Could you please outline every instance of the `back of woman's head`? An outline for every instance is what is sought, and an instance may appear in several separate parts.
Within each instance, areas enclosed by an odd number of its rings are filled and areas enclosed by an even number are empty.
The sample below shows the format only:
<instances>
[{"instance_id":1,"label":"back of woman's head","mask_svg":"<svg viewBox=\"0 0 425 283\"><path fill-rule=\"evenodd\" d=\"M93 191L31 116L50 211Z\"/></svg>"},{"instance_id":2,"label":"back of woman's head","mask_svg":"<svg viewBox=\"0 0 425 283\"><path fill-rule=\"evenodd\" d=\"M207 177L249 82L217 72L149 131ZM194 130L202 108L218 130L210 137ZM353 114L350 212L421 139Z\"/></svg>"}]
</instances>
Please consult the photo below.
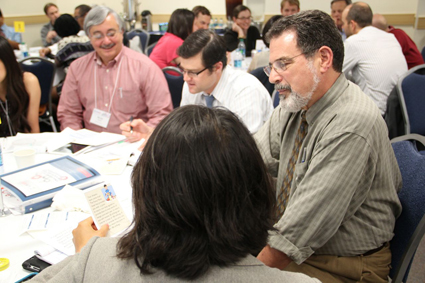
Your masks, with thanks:
<instances>
[{"instance_id":1,"label":"back of woman's head","mask_svg":"<svg viewBox=\"0 0 425 283\"><path fill-rule=\"evenodd\" d=\"M155 267L163 270L169 275L185 279L195 279L202 275L212 266L225 266L235 262L249 254L257 252L266 245L268 232L272 227L272 212L274 208L275 195L262 158L250 133L234 114L224 109L211 109L201 106L185 106L174 111L160 123L148 141L143 154L134 168L132 178L134 211L135 209L134 228L119 243L119 258L136 258L136 263L143 274L149 273L150 267Z\"/></svg>"},{"instance_id":2,"label":"back of woman's head","mask_svg":"<svg viewBox=\"0 0 425 283\"><path fill-rule=\"evenodd\" d=\"M281 15L274 15L268 20L264 26L262 33L262 37L263 41L267 47L269 47L269 43L266 39L266 35L270 28L272 27L273 23L282 18L284 17Z\"/></svg>"},{"instance_id":3,"label":"back of woman's head","mask_svg":"<svg viewBox=\"0 0 425 283\"><path fill-rule=\"evenodd\" d=\"M175 35L179 37L184 40L192 33L193 27L194 17L194 13L191 11L187 9L176 9L172 14L168 23L168 27L167 32Z\"/></svg>"},{"instance_id":4,"label":"back of woman's head","mask_svg":"<svg viewBox=\"0 0 425 283\"><path fill-rule=\"evenodd\" d=\"M57 18L54 24L54 29L57 33L62 38L74 35L77 35L80 30L80 26L76 20L75 21L74 17L69 14L63 14L58 18Z\"/></svg>"}]
</instances>

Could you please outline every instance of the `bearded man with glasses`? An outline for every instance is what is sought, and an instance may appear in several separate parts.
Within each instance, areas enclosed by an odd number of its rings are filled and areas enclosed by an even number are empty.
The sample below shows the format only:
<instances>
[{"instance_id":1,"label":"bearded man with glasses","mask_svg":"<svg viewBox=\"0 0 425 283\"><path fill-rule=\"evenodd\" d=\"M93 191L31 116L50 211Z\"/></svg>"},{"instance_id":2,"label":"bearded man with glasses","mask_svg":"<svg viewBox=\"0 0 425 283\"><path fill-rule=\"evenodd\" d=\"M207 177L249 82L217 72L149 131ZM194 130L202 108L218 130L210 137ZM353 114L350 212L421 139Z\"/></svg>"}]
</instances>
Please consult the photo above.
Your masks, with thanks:
<instances>
[{"instance_id":1,"label":"bearded man with glasses","mask_svg":"<svg viewBox=\"0 0 425 283\"><path fill-rule=\"evenodd\" d=\"M270 231L267 246L259 253L258 258L269 266L290 271L301 272L325 282L386 282L392 255L388 243L392 238L395 220L401 213L401 205L396 192L401 188L401 175L389 140L386 125L377 106L358 86L347 80L342 72L344 46L339 32L330 16L323 12L315 10L302 12L281 19L274 23L267 35L270 45L270 63L264 70L280 95L280 105L276 108L271 117L254 136L270 174L277 180L276 185L277 208L275 230Z\"/></svg>"}]
</instances>

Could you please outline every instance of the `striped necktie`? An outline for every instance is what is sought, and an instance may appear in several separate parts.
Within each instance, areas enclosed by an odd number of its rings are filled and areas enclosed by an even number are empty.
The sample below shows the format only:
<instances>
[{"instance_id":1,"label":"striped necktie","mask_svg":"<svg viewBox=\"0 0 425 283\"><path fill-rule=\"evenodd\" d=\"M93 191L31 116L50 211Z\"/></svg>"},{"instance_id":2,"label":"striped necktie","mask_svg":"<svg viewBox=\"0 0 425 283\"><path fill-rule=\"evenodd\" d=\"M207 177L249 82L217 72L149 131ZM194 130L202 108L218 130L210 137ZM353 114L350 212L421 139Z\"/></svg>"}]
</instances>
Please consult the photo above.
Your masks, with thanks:
<instances>
[{"instance_id":1,"label":"striped necktie","mask_svg":"<svg viewBox=\"0 0 425 283\"><path fill-rule=\"evenodd\" d=\"M210 95L205 95L206 106L209 108L212 108L213 107L213 103L215 99L213 95L212 94Z\"/></svg>"},{"instance_id":2,"label":"striped necktie","mask_svg":"<svg viewBox=\"0 0 425 283\"><path fill-rule=\"evenodd\" d=\"M279 221L283 214L287 206L288 201L295 167L299 155L300 149L307 132L308 125L306 119L306 111L303 111L301 114L302 119L298 131L292 151L291 157L288 163L286 173L284 177L282 185L281 190L278 196L277 201L276 221Z\"/></svg>"}]
</instances>

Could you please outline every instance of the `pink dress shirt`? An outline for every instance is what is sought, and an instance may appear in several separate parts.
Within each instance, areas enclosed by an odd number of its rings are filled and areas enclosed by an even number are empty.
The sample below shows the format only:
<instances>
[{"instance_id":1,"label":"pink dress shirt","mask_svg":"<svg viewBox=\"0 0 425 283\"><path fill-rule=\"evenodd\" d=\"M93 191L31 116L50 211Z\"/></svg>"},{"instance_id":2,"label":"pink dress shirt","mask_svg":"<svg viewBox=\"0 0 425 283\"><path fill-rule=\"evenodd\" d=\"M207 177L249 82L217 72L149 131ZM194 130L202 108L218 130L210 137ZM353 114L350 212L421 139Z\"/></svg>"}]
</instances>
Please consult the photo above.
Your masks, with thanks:
<instances>
[{"instance_id":1,"label":"pink dress shirt","mask_svg":"<svg viewBox=\"0 0 425 283\"><path fill-rule=\"evenodd\" d=\"M100 132L104 131L116 133L122 133L118 126L132 117L142 119L150 126L155 126L167 115L173 110L172 103L166 80L161 70L149 58L124 46L116 58L104 66L95 51L76 60L70 66L63 88L58 108L58 119L61 124L61 130L69 127L76 130L84 127L91 130ZM110 110L111 116L106 128L89 123L96 103L97 109L108 112L112 96L113 97ZM95 86L97 93L97 100L95 104ZM96 67L96 86L94 82L95 69ZM117 81L118 68L121 63L118 80ZM117 80L115 95L112 94Z\"/></svg>"}]
</instances>

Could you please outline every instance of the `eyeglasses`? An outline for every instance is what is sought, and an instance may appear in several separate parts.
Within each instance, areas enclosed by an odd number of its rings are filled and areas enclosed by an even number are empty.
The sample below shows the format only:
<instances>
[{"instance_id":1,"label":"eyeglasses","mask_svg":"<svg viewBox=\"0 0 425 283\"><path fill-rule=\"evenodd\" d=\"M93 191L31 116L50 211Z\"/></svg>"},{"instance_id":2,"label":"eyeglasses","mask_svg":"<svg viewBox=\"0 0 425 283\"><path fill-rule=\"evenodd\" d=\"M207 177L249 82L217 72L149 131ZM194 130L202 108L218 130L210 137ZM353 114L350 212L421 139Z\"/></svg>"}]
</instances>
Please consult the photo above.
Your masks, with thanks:
<instances>
[{"instance_id":1,"label":"eyeglasses","mask_svg":"<svg viewBox=\"0 0 425 283\"><path fill-rule=\"evenodd\" d=\"M210 68L213 66L209 66L205 68L198 72L188 71L185 70L180 67L180 64L178 64L179 69L180 69L184 76L185 73L188 77L193 78L197 77L200 74L209 68Z\"/></svg>"},{"instance_id":2,"label":"eyeglasses","mask_svg":"<svg viewBox=\"0 0 425 283\"><path fill-rule=\"evenodd\" d=\"M252 22L253 18L252 16L250 17L241 17L236 19L243 20L243 21L246 20L251 20Z\"/></svg>"},{"instance_id":3,"label":"eyeglasses","mask_svg":"<svg viewBox=\"0 0 425 283\"><path fill-rule=\"evenodd\" d=\"M96 32L90 36L96 40L99 40L104 39L105 35L99 32ZM106 36L111 39L112 38L114 38L117 32L116 30L111 30L106 33Z\"/></svg>"},{"instance_id":4,"label":"eyeglasses","mask_svg":"<svg viewBox=\"0 0 425 283\"><path fill-rule=\"evenodd\" d=\"M270 76L272 69L272 68L278 73L280 73L286 70L289 62L290 61L299 56L304 54L304 52L293 57L286 59L279 59L272 63L269 63L269 65L263 68L263 69L267 76Z\"/></svg>"}]
</instances>

